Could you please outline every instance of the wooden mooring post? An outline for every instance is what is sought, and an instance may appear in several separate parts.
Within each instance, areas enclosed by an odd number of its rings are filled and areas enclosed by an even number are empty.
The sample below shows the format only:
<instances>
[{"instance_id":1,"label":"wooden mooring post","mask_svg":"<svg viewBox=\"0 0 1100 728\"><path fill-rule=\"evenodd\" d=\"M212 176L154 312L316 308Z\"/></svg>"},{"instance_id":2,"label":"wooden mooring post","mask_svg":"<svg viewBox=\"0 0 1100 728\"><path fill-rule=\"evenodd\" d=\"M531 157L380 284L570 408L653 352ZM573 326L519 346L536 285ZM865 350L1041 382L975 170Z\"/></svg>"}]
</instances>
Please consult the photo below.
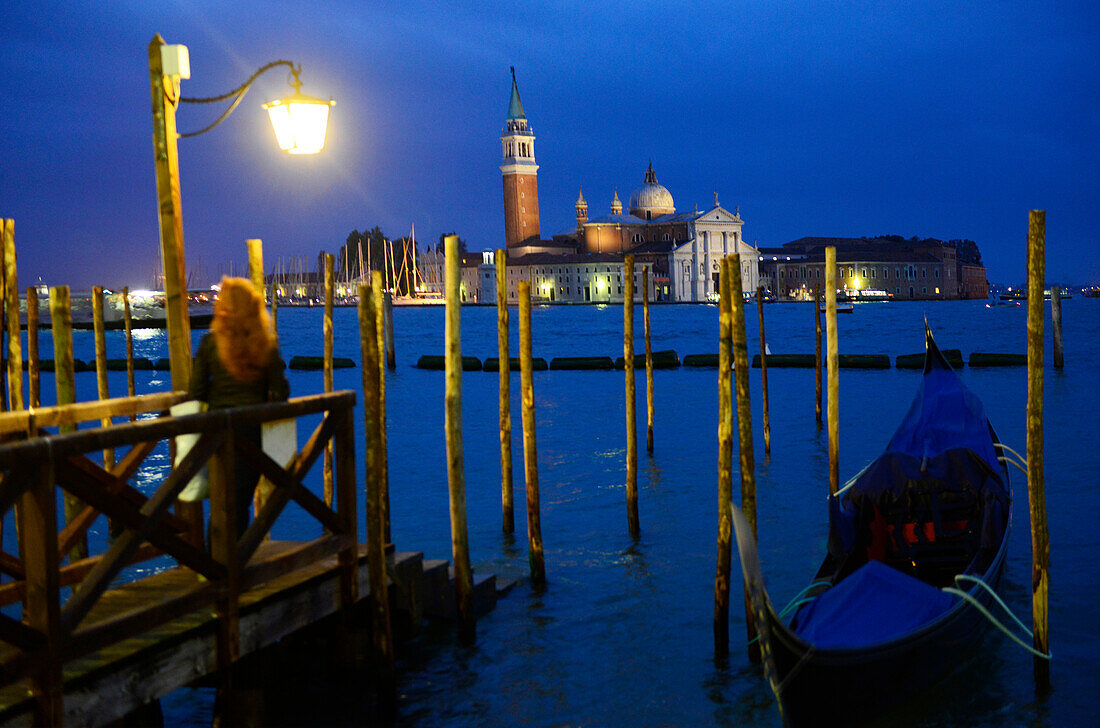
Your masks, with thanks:
<instances>
[{"instance_id":1,"label":"wooden mooring post","mask_svg":"<svg viewBox=\"0 0 1100 728\"><path fill-rule=\"evenodd\" d=\"M832 245L825 248L825 290L828 393L827 398L827 415L829 470L829 495L835 494L839 487L839 396L838 351L836 309L836 249Z\"/></svg>"},{"instance_id":2,"label":"wooden mooring post","mask_svg":"<svg viewBox=\"0 0 1100 728\"><path fill-rule=\"evenodd\" d=\"M128 396L134 397L136 392L135 381L134 357L133 352L132 319L129 288L125 286L122 290L126 357L127 389ZM131 421L136 421L136 413L129 416Z\"/></svg>"},{"instance_id":3,"label":"wooden mooring post","mask_svg":"<svg viewBox=\"0 0 1100 728\"><path fill-rule=\"evenodd\" d=\"M5 219L0 222L2 229L2 245L3 265L5 329L7 334L7 352L8 408L12 411L24 409L22 363L19 305L19 292L17 280L16 252L14 234L14 219Z\"/></svg>"},{"instance_id":4,"label":"wooden mooring post","mask_svg":"<svg viewBox=\"0 0 1100 728\"><path fill-rule=\"evenodd\" d=\"M531 299L530 282L520 280L518 285L519 333L519 353L521 377L522 419L527 510L527 526L529 546L529 563L532 583L542 585L546 580L541 525L533 384L531 312Z\"/></svg>"},{"instance_id":5,"label":"wooden mooring post","mask_svg":"<svg viewBox=\"0 0 1100 728\"><path fill-rule=\"evenodd\" d=\"M654 417L653 353L651 343L651 330L649 298L649 266L643 266L642 275L643 305L644 339L645 352L647 423L646 446L647 454L653 455L654 447L653 437Z\"/></svg>"},{"instance_id":6,"label":"wooden mooring post","mask_svg":"<svg viewBox=\"0 0 1100 728\"><path fill-rule=\"evenodd\" d=\"M502 508L502 529L505 534L514 534L514 509L511 412L510 407L510 368L509 315L507 303L507 265L506 250L497 248L495 255L497 321L498 339L499 415L499 427L501 470Z\"/></svg>"},{"instance_id":7,"label":"wooden mooring post","mask_svg":"<svg viewBox=\"0 0 1100 728\"><path fill-rule=\"evenodd\" d=\"M1045 238L1045 211L1032 209L1029 213L1028 242L1028 297L1027 340L1028 363L1027 430L1026 452L1027 456L1028 492L1032 553L1032 590L1033 646L1037 651L1049 655L1048 612L1050 549L1046 515L1044 484L1043 397ZM1050 687L1049 659L1034 657L1034 673L1037 689L1044 691Z\"/></svg>"},{"instance_id":8,"label":"wooden mooring post","mask_svg":"<svg viewBox=\"0 0 1100 728\"><path fill-rule=\"evenodd\" d=\"M824 302L823 294L819 293L814 297L815 341L815 418L818 426L822 425L822 352L821 339L822 335L821 312L821 306Z\"/></svg>"},{"instance_id":9,"label":"wooden mooring post","mask_svg":"<svg viewBox=\"0 0 1100 728\"><path fill-rule=\"evenodd\" d=\"M476 618L467 531L461 408L462 400L462 365L460 328L461 312L460 288L461 278L457 235L445 236L446 276L445 363L445 422L451 528L459 641L470 645L476 640Z\"/></svg>"},{"instance_id":10,"label":"wooden mooring post","mask_svg":"<svg viewBox=\"0 0 1100 728\"><path fill-rule=\"evenodd\" d=\"M38 331L39 327L39 305L37 287L27 287L27 325L28 347L28 382L29 386L28 406L32 408L40 407L40 360Z\"/></svg>"},{"instance_id":11,"label":"wooden mooring post","mask_svg":"<svg viewBox=\"0 0 1100 728\"><path fill-rule=\"evenodd\" d=\"M104 315L104 294L102 286L94 286L92 296L94 345L97 380L97 394L100 400L110 399L108 379ZM105 468L109 469L114 466L115 460L113 449L104 449L103 454ZM112 423L111 417L106 417L101 420L102 427L110 427Z\"/></svg>"},{"instance_id":12,"label":"wooden mooring post","mask_svg":"<svg viewBox=\"0 0 1100 728\"><path fill-rule=\"evenodd\" d=\"M254 289L262 299L265 293L262 239L247 239L246 244L248 259L248 269L249 277ZM263 510L263 506L272 495L274 490L274 485L265 477L261 477L258 482L253 497L253 507L255 513L259 513Z\"/></svg>"},{"instance_id":13,"label":"wooden mooring post","mask_svg":"<svg viewBox=\"0 0 1100 728\"><path fill-rule=\"evenodd\" d=\"M75 379L72 341L70 292L68 286L50 287L51 337L53 341L57 405L66 405L75 403ZM66 491L63 498L65 522L68 523L78 516L84 508L84 504L77 497ZM86 534L75 543L68 555L71 562L88 557L88 544ZM74 425L61 425L58 430L63 433L73 431Z\"/></svg>"},{"instance_id":14,"label":"wooden mooring post","mask_svg":"<svg viewBox=\"0 0 1100 728\"><path fill-rule=\"evenodd\" d=\"M266 291L266 287L264 281L264 273L262 239L247 239L246 243L248 255L250 280L255 288L262 296Z\"/></svg>"},{"instance_id":15,"label":"wooden mooring post","mask_svg":"<svg viewBox=\"0 0 1100 728\"><path fill-rule=\"evenodd\" d=\"M718 419L718 516L717 561L713 626L715 654L716 658L726 658L729 653L729 601L731 566L732 522L732 448L733 426L732 393L732 343L729 275L730 271L729 259L725 258L720 263L719 284Z\"/></svg>"},{"instance_id":16,"label":"wooden mooring post","mask_svg":"<svg viewBox=\"0 0 1100 728\"><path fill-rule=\"evenodd\" d=\"M386 393L386 370L388 366L383 354L386 350L386 340L384 332L387 325L385 302L389 299L389 293L384 290L382 273L374 270L370 275L376 322L376 332L379 355L378 365L379 371L379 399L381 446L381 506L383 530L386 544L391 542L390 523L390 505L388 471L387 403ZM392 319L388 325L392 327Z\"/></svg>"},{"instance_id":17,"label":"wooden mooring post","mask_svg":"<svg viewBox=\"0 0 1100 728\"><path fill-rule=\"evenodd\" d=\"M334 341L333 318L334 294L334 255L325 253L324 260L324 302L323 325L323 382L324 392L328 393L333 391L333 355ZM334 447L331 441L326 446L323 467L323 494L326 505L332 506L334 494L333 476L334 472Z\"/></svg>"},{"instance_id":18,"label":"wooden mooring post","mask_svg":"<svg viewBox=\"0 0 1100 728\"><path fill-rule=\"evenodd\" d=\"M1060 370L1064 368L1063 349L1061 293L1059 286L1051 286L1051 308L1052 330L1053 356L1053 364L1055 369Z\"/></svg>"},{"instance_id":19,"label":"wooden mooring post","mask_svg":"<svg viewBox=\"0 0 1100 728\"><path fill-rule=\"evenodd\" d=\"M382 358L378 342L376 300L370 285L360 284L358 288L359 298L358 308L361 352L361 373L363 386L366 453L366 487L367 493L366 518L367 547L372 619L372 640L375 652L377 685L380 703L385 708L396 703L396 686L391 616L386 579L385 537L383 523L381 487L383 472L381 431L380 362Z\"/></svg>"},{"instance_id":20,"label":"wooden mooring post","mask_svg":"<svg viewBox=\"0 0 1100 728\"><path fill-rule=\"evenodd\" d=\"M270 287L270 297L269 301L270 305L270 312L273 332L277 335L278 331L277 319L278 309L278 286L273 282Z\"/></svg>"},{"instance_id":21,"label":"wooden mooring post","mask_svg":"<svg viewBox=\"0 0 1100 728\"><path fill-rule=\"evenodd\" d=\"M382 312L384 321L385 343L385 364L388 369L392 370L396 370L396 359L395 350L392 293L387 290L384 295L384 302Z\"/></svg>"},{"instance_id":22,"label":"wooden mooring post","mask_svg":"<svg viewBox=\"0 0 1100 728\"><path fill-rule=\"evenodd\" d=\"M762 418L765 456L770 456L770 435L769 402L767 370L767 349L765 331L764 306L764 291L763 286L757 286L756 298L758 314L761 364L762 398Z\"/></svg>"},{"instance_id":23,"label":"wooden mooring post","mask_svg":"<svg viewBox=\"0 0 1100 728\"><path fill-rule=\"evenodd\" d=\"M634 255L626 255L624 259L624 302L624 356L625 390L626 444L626 484L628 527L631 537L636 540L640 535L637 484L637 439L635 369L633 308L634 288Z\"/></svg>"},{"instance_id":24,"label":"wooden mooring post","mask_svg":"<svg viewBox=\"0 0 1100 728\"><path fill-rule=\"evenodd\" d=\"M739 448L741 492L741 508L751 528L754 540L757 535L755 468L751 419L749 368L744 310L744 298L739 255L729 259L729 294L731 314L731 346L733 362ZM759 644L755 641L756 629L754 614L746 587L744 597L749 660L757 664L762 659Z\"/></svg>"}]
</instances>

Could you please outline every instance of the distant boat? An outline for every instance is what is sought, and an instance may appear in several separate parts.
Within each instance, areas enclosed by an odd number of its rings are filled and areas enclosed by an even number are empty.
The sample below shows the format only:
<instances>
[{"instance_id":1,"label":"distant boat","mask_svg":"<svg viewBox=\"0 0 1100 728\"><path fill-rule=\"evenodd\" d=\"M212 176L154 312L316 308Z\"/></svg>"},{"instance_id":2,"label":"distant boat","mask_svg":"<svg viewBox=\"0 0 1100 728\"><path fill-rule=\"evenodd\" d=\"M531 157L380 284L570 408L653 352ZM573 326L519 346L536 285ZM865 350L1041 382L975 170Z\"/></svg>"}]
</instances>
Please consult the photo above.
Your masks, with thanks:
<instances>
[{"instance_id":1,"label":"distant boat","mask_svg":"<svg viewBox=\"0 0 1100 728\"><path fill-rule=\"evenodd\" d=\"M1000 294L999 298L1003 301L1024 301L1028 300L1028 295L1026 289L1014 291L1010 289L1007 293ZM1060 299L1064 300L1073 298L1072 291L1060 288ZM1044 289L1044 300L1051 300L1052 294L1050 289Z\"/></svg>"},{"instance_id":2,"label":"distant boat","mask_svg":"<svg viewBox=\"0 0 1100 728\"><path fill-rule=\"evenodd\" d=\"M882 302L887 302L893 300L893 295L882 289L845 289L844 293L854 302L871 302L875 301Z\"/></svg>"},{"instance_id":3,"label":"distant boat","mask_svg":"<svg viewBox=\"0 0 1100 728\"><path fill-rule=\"evenodd\" d=\"M850 313L854 312L854 304L848 295L843 291L838 291L836 298L836 313ZM827 306L825 301L820 301L819 308L822 314L827 312Z\"/></svg>"}]
</instances>

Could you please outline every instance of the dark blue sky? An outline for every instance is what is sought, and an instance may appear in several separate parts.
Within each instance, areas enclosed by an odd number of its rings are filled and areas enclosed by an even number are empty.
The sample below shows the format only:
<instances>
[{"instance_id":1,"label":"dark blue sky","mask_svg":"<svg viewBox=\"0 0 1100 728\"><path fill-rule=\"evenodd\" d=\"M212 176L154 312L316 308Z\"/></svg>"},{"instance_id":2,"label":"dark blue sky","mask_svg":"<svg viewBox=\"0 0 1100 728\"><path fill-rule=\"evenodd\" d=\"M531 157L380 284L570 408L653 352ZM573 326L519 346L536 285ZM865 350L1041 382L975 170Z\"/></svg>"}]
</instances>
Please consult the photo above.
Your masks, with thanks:
<instances>
[{"instance_id":1,"label":"dark blue sky","mask_svg":"<svg viewBox=\"0 0 1100 728\"><path fill-rule=\"evenodd\" d=\"M228 92L270 59L289 58L302 65L303 92L336 100L328 148L315 158L280 154L260 104L287 92L282 69L262 76L233 115L209 134L179 142L187 262L213 273L230 258L244 261L246 238L263 238L266 262L336 250L350 231L378 225L390 236L406 235L415 223L418 240L434 243L441 233L456 231L475 249L499 248L504 241L499 149L513 66L536 142L543 237L572 228L578 187L583 187L592 217L605 213L615 187L623 199L640 183L649 159L681 211L712 203L715 190L724 207L740 206L746 239L771 247L804 236L914 235L977 240L994 282L1023 281L1028 209L1047 209L1048 281L1100 283L1095 216L1100 198L1100 4L1086 2L599 2L226 2L135 0L105 3L5 3L0 13L0 216L15 218L21 283L146 287L159 255L146 46L155 32L190 49L192 76L182 87L186 97ZM180 131L202 128L219 112L190 104L179 111Z\"/></svg>"}]
</instances>

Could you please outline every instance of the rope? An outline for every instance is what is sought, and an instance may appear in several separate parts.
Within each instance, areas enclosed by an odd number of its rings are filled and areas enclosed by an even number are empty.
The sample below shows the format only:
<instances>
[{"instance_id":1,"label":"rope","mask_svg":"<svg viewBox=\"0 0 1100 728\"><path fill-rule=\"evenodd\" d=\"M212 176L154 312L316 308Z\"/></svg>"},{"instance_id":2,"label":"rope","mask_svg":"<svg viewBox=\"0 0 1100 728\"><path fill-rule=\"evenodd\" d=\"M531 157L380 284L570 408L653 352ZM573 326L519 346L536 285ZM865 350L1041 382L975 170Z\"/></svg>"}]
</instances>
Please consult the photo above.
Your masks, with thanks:
<instances>
[{"instance_id":1,"label":"rope","mask_svg":"<svg viewBox=\"0 0 1100 728\"><path fill-rule=\"evenodd\" d=\"M994 447L999 447L1003 450L1007 451L1013 455L1015 455L1026 468L1027 463L1025 457L1021 455L1010 447L1001 443L994 443Z\"/></svg>"},{"instance_id":2,"label":"rope","mask_svg":"<svg viewBox=\"0 0 1100 728\"><path fill-rule=\"evenodd\" d=\"M838 498L847 490L852 487L855 483L864 473L868 469L872 463L869 462L858 472L841 488L833 495Z\"/></svg>"},{"instance_id":3,"label":"rope","mask_svg":"<svg viewBox=\"0 0 1100 728\"><path fill-rule=\"evenodd\" d=\"M1004 634L1017 644L1035 656L1047 660L1052 660L1051 652L1043 653L1033 648L1011 632L974 597L965 591L954 587L944 587L942 591L960 597L972 606ZM955 575L956 586L961 580L971 582L985 589L1001 607L1029 637L1034 638L1033 632L1027 628L1021 620L1015 616L1004 602L989 585L979 578L963 574Z\"/></svg>"},{"instance_id":4,"label":"rope","mask_svg":"<svg viewBox=\"0 0 1100 728\"><path fill-rule=\"evenodd\" d=\"M999 461L1004 463L1013 465L1026 475L1028 475L1028 472L1026 468L1018 463L1017 461L1011 458L1001 456L997 458Z\"/></svg>"}]
</instances>

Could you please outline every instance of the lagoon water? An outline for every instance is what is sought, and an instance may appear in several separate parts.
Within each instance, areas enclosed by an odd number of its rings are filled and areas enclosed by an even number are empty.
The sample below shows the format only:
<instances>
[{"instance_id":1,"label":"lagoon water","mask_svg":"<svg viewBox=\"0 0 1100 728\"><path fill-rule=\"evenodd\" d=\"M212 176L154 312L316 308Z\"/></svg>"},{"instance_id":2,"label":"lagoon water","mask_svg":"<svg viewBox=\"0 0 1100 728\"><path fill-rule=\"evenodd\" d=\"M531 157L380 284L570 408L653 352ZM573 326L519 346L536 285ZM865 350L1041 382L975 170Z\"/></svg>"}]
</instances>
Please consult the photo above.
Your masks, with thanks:
<instances>
[{"instance_id":1,"label":"lagoon water","mask_svg":"<svg viewBox=\"0 0 1100 728\"><path fill-rule=\"evenodd\" d=\"M712 620L716 546L717 375L715 368L655 371L655 453L645 455L645 371L638 372L640 540L631 541L626 522L624 388L622 372L536 372L534 376L543 534L548 586L537 591L525 579L527 564L518 373L513 375L513 421L517 532L513 540L502 535L496 373L468 372L463 376L463 423L469 539L475 573L520 581L479 624L476 647L460 647L450 633L418 639L399 661L400 726L776 726L780 718L762 675L745 657L736 548L731 606L731 657L725 665L713 660ZM1076 299L1063 302L1066 369L1052 370L1048 310L1044 471L1052 557L1050 621L1053 693L1039 699L1032 688L1032 657L992 630L981 648L943 683L881 719L888 726L1094 726L1100 702L1100 574L1093 559L1100 522L1100 442L1095 429L1100 405L1100 300ZM825 552L828 440L814 420L814 379L812 369L769 370L772 457L762 454L760 369L750 372L761 560L772 601L782 605L810 580ZM387 375L388 427L393 539L399 551L422 551L427 558L451 559L443 420L443 372L415 369L420 354L443 354L443 308L415 307L394 310L398 370ZM926 316L942 349L1025 353L1026 309L965 302L861 304L838 320L840 353L911 354L923 350L923 321ZM919 371L840 371L840 471L844 481L882 450L917 389ZM554 306L533 309L534 356L622 355L622 309L603 306ZM1021 453L1025 451L1026 368L965 369L960 376L981 399L1001 440ZM717 352L717 308L709 305L665 305L652 307L653 347L685 354ZM280 717L288 724L365 724L367 696L313 681ZM1026 481L1013 470L1012 532L1003 598L1030 624L1030 550ZM813 353L813 314L811 304L778 304L765 307L767 341L773 353ZM283 357L322 353L321 308L278 310ZM493 307L464 307L462 314L463 355L496 357L496 313ZM212 691L185 688L164 701L167 725L210 725ZM336 355L360 361L355 309L336 310ZM164 331L135 331L135 356L166 356ZM293 395L321 391L321 372L287 371ZM167 373L138 372L138 393L167 389ZM92 332L74 332L76 358L93 359ZM760 350L755 305L746 308L750 356ZM336 370L336 388L360 390L360 371ZM276 527L276 537L292 538L305 521L289 516ZM95 398L95 376L77 376L78 400ZM108 332L108 356L124 356L122 333ZM125 392L125 373L111 373L111 392ZM512 309L512 355L518 349L517 312ZM641 352L641 307L637 305L635 331ZM43 403L53 403L52 384L44 382ZM357 463L361 483L364 463L361 432ZM41 344L44 358L52 345L46 331Z\"/></svg>"}]
</instances>

